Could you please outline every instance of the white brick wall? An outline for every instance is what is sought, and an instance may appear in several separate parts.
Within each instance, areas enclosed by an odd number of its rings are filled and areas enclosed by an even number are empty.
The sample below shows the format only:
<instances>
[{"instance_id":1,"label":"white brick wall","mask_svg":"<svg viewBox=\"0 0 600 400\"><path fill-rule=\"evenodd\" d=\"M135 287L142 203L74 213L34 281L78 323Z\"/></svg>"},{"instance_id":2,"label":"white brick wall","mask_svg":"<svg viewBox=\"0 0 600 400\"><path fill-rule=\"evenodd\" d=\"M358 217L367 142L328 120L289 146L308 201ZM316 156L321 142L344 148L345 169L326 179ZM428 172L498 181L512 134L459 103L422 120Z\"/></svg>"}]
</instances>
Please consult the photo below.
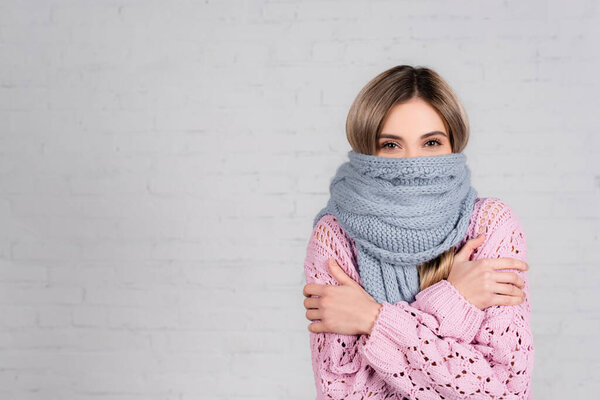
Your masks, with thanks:
<instances>
[{"instance_id":1,"label":"white brick wall","mask_svg":"<svg viewBox=\"0 0 600 400\"><path fill-rule=\"evenodd\" d=\"M598 340L600 333L599 280L600 254L600 124L597 117L600 19L597 1L436 1L180 1L4 0L0 1L0 396L4 400L94 399L99 400L314 399L314 386L302 292L304 255L314 215L326 202L329 180L349 149L343 129L349 106L362 86L378 73L399 63L434 67L457 91L469 113L473 133L466 151L479 195L504 198L518 213L527 231L536 354L533 389L538 399L590 398L600 390Z\"/></svg>"}]
</instances>

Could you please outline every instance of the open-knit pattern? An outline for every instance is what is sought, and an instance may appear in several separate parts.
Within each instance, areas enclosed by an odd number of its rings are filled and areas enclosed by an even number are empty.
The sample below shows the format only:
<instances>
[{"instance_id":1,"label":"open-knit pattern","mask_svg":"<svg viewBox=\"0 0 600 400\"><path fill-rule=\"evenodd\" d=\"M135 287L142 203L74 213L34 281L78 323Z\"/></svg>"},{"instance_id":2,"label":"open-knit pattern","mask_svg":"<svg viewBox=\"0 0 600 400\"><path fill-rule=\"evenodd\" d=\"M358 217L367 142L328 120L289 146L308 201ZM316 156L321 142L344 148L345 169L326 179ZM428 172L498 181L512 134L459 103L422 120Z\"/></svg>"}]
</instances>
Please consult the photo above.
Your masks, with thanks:
<instances>
[{"instance_id":1,"label":"open-knit pattern","mask_svg":"<svg viewBox=\"0 0 600 400\"><path fill-rule=\"evenodd\" d=\"M344 335L332 333L310 333L311 356L318 399L501 399L532 399L531 378L534 359L534 347L530 324L529 284L526 271L505 269L500 271L515 271L525 282L526 301L516 306L494 306L481 310L470 303L447 280L443 280L418 293L414 302L383 303L370 335ZM471 260L506 257L526 260L526 240L519 217L506 203L497 198L477 198L466 237L457 245L457 252L467 240L486 232L485 242L473 253ZM308 244L305 268L306 283L339 284L329 273L328 260L332 256L350 277L361 284L354 241L341 229L333 215L328 214L323 216L315 227Z\"/></svg>"}]
</instances>

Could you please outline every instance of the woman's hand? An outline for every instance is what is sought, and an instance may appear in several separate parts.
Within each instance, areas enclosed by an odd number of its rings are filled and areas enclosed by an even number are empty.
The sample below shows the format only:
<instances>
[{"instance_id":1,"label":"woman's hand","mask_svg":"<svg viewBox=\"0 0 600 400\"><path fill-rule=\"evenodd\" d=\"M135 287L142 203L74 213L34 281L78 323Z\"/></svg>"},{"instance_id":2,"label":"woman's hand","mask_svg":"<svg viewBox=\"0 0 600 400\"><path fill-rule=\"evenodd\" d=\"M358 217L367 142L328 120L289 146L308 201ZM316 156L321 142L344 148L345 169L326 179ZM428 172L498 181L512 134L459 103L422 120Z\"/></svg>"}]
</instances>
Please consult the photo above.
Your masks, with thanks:
<instances>
[{"instance_id":1,"label":"woman's hand","mask_svg":"<svg viewBox=\"0 0 600 400\"><path fill-rule=\"evenodd\" d=\"M304 301L304 306L306 310L306 318L310 320L321 320L308 325L308 330L315 333L329 332L348 335L365 334L370 334L381 307L359 284L346 274L333 258L329 258L329 269L331 274L340 284L340 286L309 283L304 286L303 293L307 297Z\"/></svg>"},{"instance_id":2,"label":"woman's hand","mask_svg":"<svg viewBox=\"0 0 600 400\"><path fill-rule=\"evenodd\" d=\"M454 257L454 261L447 279L458 291L467 300L481 310L494 305L518 305L524 301L524 293L521 289L525 286L523 279L513 272L499 272L498 269L516 269L524 271L529 269L528 264L520 260L512 258L491 258L469 261L472 252L483 243L486 235L482 234L468 241Z\"/></svg>"}]
</instances>

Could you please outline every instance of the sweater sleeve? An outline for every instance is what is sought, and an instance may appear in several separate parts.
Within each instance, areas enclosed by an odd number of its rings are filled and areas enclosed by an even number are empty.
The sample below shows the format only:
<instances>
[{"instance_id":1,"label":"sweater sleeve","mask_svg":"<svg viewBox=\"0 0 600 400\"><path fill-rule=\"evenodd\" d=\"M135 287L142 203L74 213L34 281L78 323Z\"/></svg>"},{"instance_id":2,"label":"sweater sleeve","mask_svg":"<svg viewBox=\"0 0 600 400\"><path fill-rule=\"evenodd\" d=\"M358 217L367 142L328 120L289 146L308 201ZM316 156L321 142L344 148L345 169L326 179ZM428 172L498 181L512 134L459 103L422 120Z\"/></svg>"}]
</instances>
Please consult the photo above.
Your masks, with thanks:
<instances>
[{"instance_id":1,"label":"sweater sleeve","mask_svg":"<svg viewBox=\"0 0 600 400\"><path fill-rule=\"evenodd\" d=\"M463 299L463 303L455 298L455 303L442 301L443 296L436 296L439 290L452 299L453 287L446 281L441 281L419 293L412 305L402 301L392 304L384 302L370 335L361 335L358 344L358 352L392 390L411 398L432 399L490 399L532 399L531 380L534 351L532 334L529 326L530 312L527 272L513 269L504 269L515 272L525 280L524 291L527 299L517 306L491 306L482 311L483 317ZM526 253L525 236L519 219L506 203L496 198L488 198L480 209L477 234L485 231L487 238L472 259L510 257L525 261Z\"/></svg>"},{"instance_id":2,"label":"sweater sleeve","mask_svg":"<svg viewBox=\"0 0 600 400\"><path fill-rule=\"evenodd\" d=\"M360 335L345 335L328 332L316 333L310 331L310 343L312 364L317 394L317 400L324 399L364 399L375 400L389 398L394 395L382 377L377 374L357 352ZM332 256L344 271L355 280L360 279L353 265L353 254L350 242L337 223L334 216L327 214L320 219L314 229L308 244L304 268L307 283L334 285L340 285L329 273L328 260Z\"/></svg>"},{"instance_id":3,"label":"sweater sleeve","mask_svg":"<svg viewBox=\"0 0 600 400\"><path fill-rule=\"evenodd\" d=\"M388 385L384 378L375 371L358 352L360 335L343 335L329 332L319 333L310 332L310 342L312 363L317 392L317 399L360 398L379 399L389 398L402 393L408 393L408 390L397 390ZM309 240L304 267L306 282L333 285L340 285L330 274L328 266L328 258L333 257L349 277L362 284L358 273L355 249L350 239L336 222L336 218L331 215L324 215L316 225ZM445 281L440 281L417 294L413 307L423 309L439 321L439 334L455 337L459 340L470 341L481 324L484 312L467 302L452 285Z\"/></svg>"}]
</instances>

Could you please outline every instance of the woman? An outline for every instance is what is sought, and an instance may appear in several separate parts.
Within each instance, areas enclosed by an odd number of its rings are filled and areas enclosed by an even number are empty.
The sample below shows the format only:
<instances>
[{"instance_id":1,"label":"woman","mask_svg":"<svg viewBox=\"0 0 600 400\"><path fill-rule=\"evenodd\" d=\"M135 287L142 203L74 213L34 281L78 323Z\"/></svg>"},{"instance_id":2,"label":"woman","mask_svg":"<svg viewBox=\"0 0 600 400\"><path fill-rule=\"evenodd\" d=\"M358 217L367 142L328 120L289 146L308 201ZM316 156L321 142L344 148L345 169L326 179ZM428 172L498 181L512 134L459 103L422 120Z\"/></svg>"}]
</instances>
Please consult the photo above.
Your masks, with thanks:
<instances>
[{"instance_id":1,"label":"woman","mask_svg":"<svg viewBox=\"0 0 600 400\"><path fill-rule=\"evenodd\" d=\"M534 356L533 337L529 326L530 310L525 237L518 215L504 202L495 197L479 198L470 184L470 173L463 153L469 137L467 117L457 97L447 83L431 69L401 65L381 73L363 88L351 106L346 125L347 137L353 150L348 153L350 160L340 167L330 185L331 196L327 205L316 217L305 260L304 304L309 325L312 360L318 399L528 399L532 398L531 378Z\"/></svg>"}]
</instances>

